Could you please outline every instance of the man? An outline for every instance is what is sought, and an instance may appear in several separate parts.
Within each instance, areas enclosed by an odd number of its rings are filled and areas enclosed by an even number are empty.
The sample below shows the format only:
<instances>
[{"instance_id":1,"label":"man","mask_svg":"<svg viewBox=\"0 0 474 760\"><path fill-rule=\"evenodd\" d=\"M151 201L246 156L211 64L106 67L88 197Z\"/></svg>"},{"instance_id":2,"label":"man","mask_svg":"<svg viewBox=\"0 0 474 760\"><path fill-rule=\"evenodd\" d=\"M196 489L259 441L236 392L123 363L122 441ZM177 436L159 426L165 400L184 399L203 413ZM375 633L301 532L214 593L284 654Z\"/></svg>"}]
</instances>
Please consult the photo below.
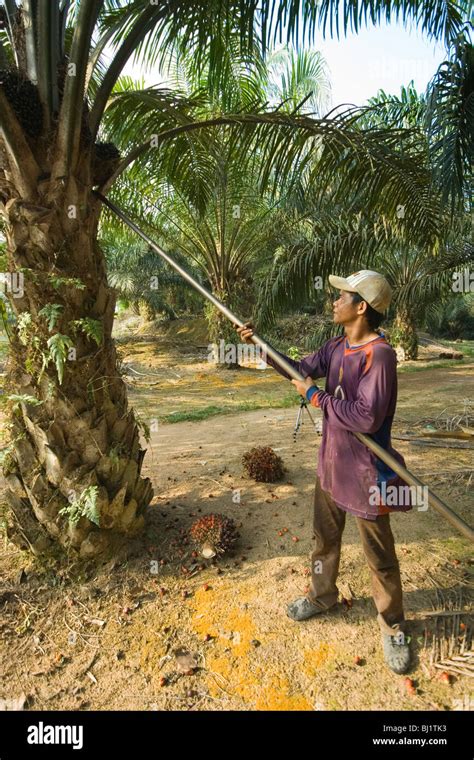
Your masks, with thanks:
<instances>
[{"instance_id":1,"label":"man","mask_svg":"<svg viewBox=\"0 0 474 760\"><path fill-rule=\"evenodd\" d=\"M344 327L344 335L330 339L317 351L298 362L280 354L306 378L304 382L292 380L298 392L323 413L323 430L315 489L313 529L316 542L311 558L311 584L307 596L297 599L288 606L288 616L296 621L302 621L336 607L338 595L337 581L342 537L347 512L355 516L365 555L371 574L373 596L378 614L377 619L381 629L385 661L395 673L406 673L410 664L410 651L404 634L405 626L400 575L389 518L389 511L408 511L411 507L406 484L352 434L358 432L369 435L404 465L404 458L391 447L390 437L397 396L396 354L382 334L376 332L391 301L391 289L385 278L375 271L362 270L344 278L331 275L328 282L341 292L333 306L334 322ZM247 343L253 332L250 322L236 332ZM265 360L285 377L291 377L268 356ZM326 390L320 389L311 379L326 377ZM387 493L401 496L389 499L383 496Z\"/></svg>"}]
</instances>

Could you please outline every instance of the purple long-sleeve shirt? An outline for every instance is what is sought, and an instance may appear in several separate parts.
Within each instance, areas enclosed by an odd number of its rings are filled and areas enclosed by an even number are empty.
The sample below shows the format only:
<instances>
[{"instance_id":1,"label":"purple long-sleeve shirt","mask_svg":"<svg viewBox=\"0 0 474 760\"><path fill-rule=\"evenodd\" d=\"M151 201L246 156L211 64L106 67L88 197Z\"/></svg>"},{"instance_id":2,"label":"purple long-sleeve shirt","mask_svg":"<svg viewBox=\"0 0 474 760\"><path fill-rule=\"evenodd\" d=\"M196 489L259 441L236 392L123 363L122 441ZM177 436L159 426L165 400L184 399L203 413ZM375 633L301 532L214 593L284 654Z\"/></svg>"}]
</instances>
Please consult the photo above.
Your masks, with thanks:
<instances>
[{"instance_id":1,"label":"purple long-sleeve shirt","mask_svg":"<svg viewBox=\"0 0 474 760\"><path fill-rule=\"evenodd\" d=\"M383 335L359 346L350 346L345 336L329 339L320 349L298 361L277 352L305 377L326 378L326 390L320 389L312 395L310 403L323 411L323 430L317 472L322 488L329 493L340 508L362 518L374 520L379 515L395 511L407 511L413 507L409 486L351 433L356 432L368 434L404 466L403 456L392 448L390 436L397 396L396 354ZM289 380L290 376L267 355L266 362Z\"/></svg>"}]
</instances>

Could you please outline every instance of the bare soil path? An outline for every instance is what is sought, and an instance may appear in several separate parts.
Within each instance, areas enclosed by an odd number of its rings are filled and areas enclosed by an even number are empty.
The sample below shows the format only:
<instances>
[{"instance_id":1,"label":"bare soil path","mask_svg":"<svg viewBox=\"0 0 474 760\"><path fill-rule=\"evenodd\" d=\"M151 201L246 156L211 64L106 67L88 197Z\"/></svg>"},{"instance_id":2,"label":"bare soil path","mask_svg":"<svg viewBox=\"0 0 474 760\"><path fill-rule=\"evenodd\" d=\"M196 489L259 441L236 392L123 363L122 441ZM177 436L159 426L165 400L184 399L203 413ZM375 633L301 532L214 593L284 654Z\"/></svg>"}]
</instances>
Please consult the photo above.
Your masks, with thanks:
<instances>
[{"instance_id":1,"label":"bare soil path","mask_svg":"<svg viewBox=\"0 0 474 760\"><path fill-rule=\"evenodd\" d=\"M407 617L412 621L415 695L408 695L403 677L391 673L384 665L367 570L353 519L347 519L339 587L343 600L336 611L300 624L286 618L286 603L305 592L312 540L311 512L319 438L306 418L295 444L292 437L298 398L274 371L216 372L191 344L183 359L182 346L149 346L146 340L122 347L122 358L140 372L150 372L153 377L131 382L131 399L147 423L155 420L144 469L156 488L146 535L129 560L79 572L74 567L58 572L34 562L5 540L0 546L0 669L3 675L0 692L5 707L20 699L27 709L304 710L465 709L474 707L473 679L458 673L446 684L435 665L441 640L456 654L472 635L472 553L468 543L431 509L391 517L401 564ZM474 398L474 365L467 364L399 375L399 406L393 435L415 429L420 418L434 418L447 407L454 414L463 409L463 399ZM468 521L472 521L473 451L468 449L434 448L396 441L410 468ZM195 518L210 512L221 512L238 522L240 538L234 552L215 562L195 558L181 539ZM279 484L256 483L244 476L241 455L254 445L270 445L282 456L287 472ZM224 399L236 412L169 424L162 420L165 414L222 405ZM238 405L257 400L270 407L238 412ZM292 393L292 407L270 408L281 401Z\"/></svg>"}]
</instances>

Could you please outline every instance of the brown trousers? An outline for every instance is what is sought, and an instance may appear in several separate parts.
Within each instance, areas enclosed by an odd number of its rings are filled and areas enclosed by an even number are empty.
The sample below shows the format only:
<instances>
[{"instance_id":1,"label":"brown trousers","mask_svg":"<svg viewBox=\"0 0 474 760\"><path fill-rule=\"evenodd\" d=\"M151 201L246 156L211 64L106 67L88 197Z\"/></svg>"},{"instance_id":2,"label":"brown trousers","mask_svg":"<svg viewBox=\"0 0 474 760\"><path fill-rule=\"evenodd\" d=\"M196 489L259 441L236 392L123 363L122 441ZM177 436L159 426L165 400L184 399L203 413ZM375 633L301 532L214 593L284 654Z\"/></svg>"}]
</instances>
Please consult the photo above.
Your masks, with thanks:
<instances>
[{"instance_id":1,"label":"brown trousers","mask_svg":"<svg viewBox=\"0 0 474 760\"><path fill-rule=\"evenodd\" d=\"M404 618L400 572L388 514L379 516L373 521L355 517L361 538L364 552L371 574L373 599L378 613L377 619L382 631L389 632L404 630ZM338 507L328 492L323 491L317 477L314 498L314 508L313 527L316 544L311 556L311 585L307 597L312 603L325 610L337 603L338 589L336 584L339 568L342 536L345 525L346 512Z\"/></svg>"}]
</instances>

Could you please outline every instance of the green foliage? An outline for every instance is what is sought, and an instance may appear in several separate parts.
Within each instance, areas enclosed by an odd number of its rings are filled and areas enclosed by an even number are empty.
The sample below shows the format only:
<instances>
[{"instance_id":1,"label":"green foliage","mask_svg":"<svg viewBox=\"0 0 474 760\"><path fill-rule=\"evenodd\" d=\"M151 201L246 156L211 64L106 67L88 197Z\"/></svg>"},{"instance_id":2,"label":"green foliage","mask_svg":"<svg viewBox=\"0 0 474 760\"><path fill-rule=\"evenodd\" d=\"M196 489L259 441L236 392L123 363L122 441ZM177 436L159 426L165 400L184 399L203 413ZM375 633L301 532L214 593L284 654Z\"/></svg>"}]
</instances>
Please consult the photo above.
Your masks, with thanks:
<instances>
[{"instance_id":1,"label":"green foliage","mask_svg":"<svg viewBox=\"0 0 474 760\"><path fill-rule=\"evenodd\" d=\"M150 426L146 423L136 411L134 411L134 415L135 421L138 427L141 431L147 443L149 443L151 438Z\"/></svg>"},{"instance_id":2,"label":"green foliage","mask_svg":"<svg viewBox=\"0 0 474 760\"><path fill-rule=\"evenodd\" d=\"M291 346L288 350L287 354L291 359L295 360L299 360L300 358L300 352L297 346Z\"/></svg>"},{"instance_id":3,"label":"green foliage","mask_svg":"<svg viewBox=\"0 0 474 760\"><path fill-rule=\"evenodd\" d=\"M62 305L54 303L49 303L44 306L38 313L39 316L43 317L47 320L48 326L48 331L51 332L54 328L64 309Z\"/></svg>"},{"instance_id":4,"label":"green foliage","mask_svg":"<svg viewBox=\"0 0 474 760\"><path fill-rule=\"evenodd\" d=\"M97 502L98 486L87 486L82 492L78 498L73 500L66 506L59 510L59 514L67 516L70 522L74 524L78 523L81 517L85 517L96 525L100 527L100 516L98 512Z\"/></svg>"},{"instance_id":5,"label":"green foliage","mask_svg":"<svg viewBox=\"0 0 474 760\"><path fill-rule=\"evenodd\" d=\"M10 446L0 452L0 466L2 467L3 475L6 477L16 471L16 464L15 459L13 455L12 449Z\"/></svg>"},{"instance_id":6,"label":"green foliage","mask_svg":"<svg viewBox=\"0 0 474 760\"><path fill-rule=\"evenodd\" d=\"M32 375L35 373L36 368L34 359L31 357L27 357L25 361L25 368L28 373Z\"/></svg>"},{"instance_id":7,"label":"green foliage","mask_svg":"<svg viewBox=\"0 0 474 760\"><path fill-rule=\"evenodd\" d=\"M470 198L472 202L472 172L474 152L474 45L462 35L459 35L453 42L449 51L449 59L442 62L429 86L426 119L430 140L430 150L435 179L441 190L443 201L449 204L452 215L460 208L468 209Z\"/></svg>"},{"instance_id":8,"label":"green foliage","mask_svg":"<svg viewBox=\"0 0 474 760\"><path fill-rule=\"evenodd\" d=\"M21 403L28 404L34 406L39 406L43 404L43 401L31 396L27 394L22 394L20 395L16 394L12 394L6 397L8 400L14 402L11 410L15 411L19 409Z\"/></svg>"},{"instance_id":9,"label":"green foliage","mask_svg":"<svg viewBox=\"0 0 474 760\"><path fill-rule=\"evenodd\" d=\"M17 324L18 336L21 343L25 346L29 345L30 337L30 333L32 325L32 315L28 312L23 312L18 315Z\"/></svg>"},{"instance_id":10,"label":"green foliage","mask_svg":"<svg viewBox=\"0 0 474 760\"><path fill-rule=\"evenodd\" d=\"M394 95L381 89L375 97L369 98L368 103L371 107L367 112L363 120L364 125L373 126L382 124L396 128L402 125L406 127L422 127L426 111L426 96L417 92L413 80L406 86L401 85L400 95Z\"/></svg>"},{"instance_id":11,"label":"green foliage","mask_svg":"<svg viewBox=\"0 0 474 760\"><path fill-rule=\"evenodd\" d=\"M109 449L108 456L111 461L114 468L118 469L120 462L120 458L125 452L125 448L123 443L116 443Z\"/></svg>"},{"instance_id":12,"label":"green foliage","mask_svg":"<svg viewBox=\"0 0 474 760\"><path fill-rule=\"evenodd\" d=\"M88 317L77 320L75 320L70 323L73 327L82 331L88 338L93 340L98 346L101 344L103 337L103 328L102 323L98 320Z\"/></svg>"},{"instance_id":13,"label":"green foliage","mask_svg":"<svg viewBox=\"0 0 474 760\"><path fill-rule=\"evenodd\" d=\"M54 383L50 380L49 380L47 388L46 399L51 400L54 396L56 388Z\"/></svg>"},{"instance_id":14,"label":"green foliage","mask_svg":"<svg viewBox=\"0 0 474 760\"><path fill-rule=\"evenodd\" d=\"M9 340L11 340L11 330L8 319L8 306L6 301L0 296L0 320L3 325L3 328Z\"/></svg>"},{"instance_id":15,"label":"green foliage","mask_svg":"<svg viewBox=\"0 0 474 760\"><path fill-rule=\"evenodd\" d=\"M17 464L15 459L14 450L15 443L26 438L26 434L23 430L13 438L10 441L7 447L0 451L0 465L3 469L3 473L5 477L17 470ZM6 426L11 432L12 426L11 422Z\"/></svg>"},{"instance_id":16,"label":"green foliage","mask_svg":"<svg viewBox=\"0 0 474 760\"><path fill-rule=\"evenodd\" d=\"M125 306L139 308L141 304L146 304L156 313L164 313L169 319L174 319L178 310L187 311L197 302L200 309L201 302L194 292L176 272L135 235L116 226L106 225L102 231L101 244L106 257L109 284L120 294L122 300L118 302L118 312ZM202 279L199 272L188 259L177 251L173 251L174 259L192 273L198 280ZM165 247L169 247L168 240Z\"/></svg>"},{"instance_id":17,"label":"green foliage","mask_svg":"<svg viewBox=\"0 0 474 760\"><path fill-rule=\"evenodd\" d=\"M279 110L289 113L295 112L304 100L304 111L308 112L322 114L326 113L330 105L330 83L327 70L327 65L321 53L315 50L296 49L288 46L271 52L267 59L265 68L268 78L267 90L275 105L283 104Z\"/></svg>"},{"instance_id":18,"label":"green foliage","mask_svg":"<svg viewBox=\"0 0 474 760\"><path fill-rule=\"evenodd\" d=\"M48 339L47 343L50 353L44 356L44 367L48 365L50 361L54 362L56 367L59 383L61 386L64 375L64 368L68 349L72 347L73 343L70 337L60 333L56 333Z\"/></svg>"},{"instance_id":19,"label":"green foliage","mask_svg":"<svg viewBox=\"0 0 474 760\"><path fill-rule=\"evenodd\" d=\"M440 303L429 314L426 320L426 326L431 335L455 339L474 339L474 294L468 294L462 297L459 295L454 296L446 302Z\"/></svg>"},{"instance_id":20,"label":"green foliage","mask_svg":"<svg viewBox=\"0 0 474 760\"><path fill-rule=\"evenodd\" d=\"M62 277L54 275L49 275L49 279L52 285L55 290L59 290L62 286L74 288L81 290L85 290L86 286L80 279L76 278L66 277Z\"/></svg>"},{"instance_id":21,"label":"green foliage","mask_svg":"<svg viewBox=\"0 0 474 760\"><path fill-rule=\"evenodd\" d=\"M313 314L294 313L278 319L267 333L268 341L279 350L289 355L292 346L297 347L301 355L307 354L321 347L327 340L341 333L341 327L334 324L332 318L321 313Z\"/></svg>"}]
</instances>

